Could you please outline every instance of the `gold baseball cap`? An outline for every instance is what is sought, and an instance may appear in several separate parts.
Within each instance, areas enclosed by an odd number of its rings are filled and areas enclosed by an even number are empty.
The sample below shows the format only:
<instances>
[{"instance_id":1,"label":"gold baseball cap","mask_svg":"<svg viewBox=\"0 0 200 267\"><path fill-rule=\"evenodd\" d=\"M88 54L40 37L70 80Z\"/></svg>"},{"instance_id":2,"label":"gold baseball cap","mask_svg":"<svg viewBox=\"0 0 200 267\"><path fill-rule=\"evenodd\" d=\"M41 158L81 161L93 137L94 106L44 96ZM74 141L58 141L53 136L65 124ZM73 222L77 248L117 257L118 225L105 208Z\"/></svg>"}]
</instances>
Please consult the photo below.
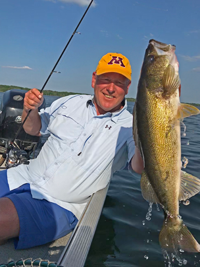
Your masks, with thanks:
<instances>
[{"instance_id":1,"label":"gold baseball cap","mask_svg":"<svg viewBox=\"0 0 200 267\"><path fill-rule=\"evenodd\" d=\"M132 72L130 63L128 59L123 55L119 53L109 53L105 55L104 55L99 62L97 67L96 70L96 75L99 75L110 72L113 72L121 74L127 78L131 81L131 76Z\"/></svg>"}]
</instances>

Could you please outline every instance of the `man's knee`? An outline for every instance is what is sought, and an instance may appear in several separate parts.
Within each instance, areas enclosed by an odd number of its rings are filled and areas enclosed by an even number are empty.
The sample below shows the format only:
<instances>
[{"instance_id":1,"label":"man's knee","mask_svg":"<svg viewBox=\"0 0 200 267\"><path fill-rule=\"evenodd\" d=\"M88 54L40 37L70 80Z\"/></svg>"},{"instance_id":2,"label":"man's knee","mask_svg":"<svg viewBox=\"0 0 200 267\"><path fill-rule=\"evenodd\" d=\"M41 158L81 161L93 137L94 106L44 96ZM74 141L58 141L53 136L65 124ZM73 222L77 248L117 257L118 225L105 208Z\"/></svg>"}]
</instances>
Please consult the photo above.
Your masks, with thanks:
<instances>
[{"instance_id":1,"label":"man's knee","mask_svg":"<svg viewBox=\"0 0 200 267\"><path fill-rule=\"evenodd\" d=\"M19 223L19 219L16 208L15 207L12 201L8 198L4 197L5 198L0 198L0 244L5 241L11 238L16 237L19 235L19 228L20 230Z\"/></svg>"}]
</instances>

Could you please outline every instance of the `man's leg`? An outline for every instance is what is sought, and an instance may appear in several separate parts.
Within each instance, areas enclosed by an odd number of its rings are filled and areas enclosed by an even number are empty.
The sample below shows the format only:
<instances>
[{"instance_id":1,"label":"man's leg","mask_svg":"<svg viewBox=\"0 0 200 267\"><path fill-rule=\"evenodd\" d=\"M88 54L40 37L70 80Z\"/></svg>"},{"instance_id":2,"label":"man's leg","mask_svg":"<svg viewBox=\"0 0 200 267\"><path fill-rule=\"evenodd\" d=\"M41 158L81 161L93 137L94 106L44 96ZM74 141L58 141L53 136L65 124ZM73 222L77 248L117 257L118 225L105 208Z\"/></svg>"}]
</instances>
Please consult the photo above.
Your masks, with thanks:
<instances>
[{"instance_id":1,"label":"man's leg","mask_svg":"<svg viewBox=\"0 0 200 267\"><path fill-rule=\"evenodd\" d=\"M0 197L4 197L6 194L10 192L10 191L7 179L7 170L2 170L4 171L0 171Z\"/></svg>"},{"instance_id":2,"label":"man's leg","mask_svg":"<svg viewBox=\"0 0 200 267\"><path fill-rule=\"evenodd\" d=\"M30 190L30 184L25 184L10 191L7 179L6 171L2 171L0 174L0 245L9 239L14 237L15 249L24 249L48 243L65 235L72 231L76 225L78 220L71 212L62 208L56 204L46 201L48 200L33 199Z\"/></svg>"},{"instance_id":3,"label":"man's leg","mask_svg":"<svg viewBox=\"0 0 200 267\"><path fill-rule=\"evenodd\" d=\"M32 198L31 191L12 194L7 196L14 204L19 218L18 229L18 233L17 230L13 224L13 235L18 236L14 240L14 244L16 249L25 249L36 246L48 243L61 237L67 234L73 230L78 220L71 212L62 208L56 204L49 202L45 200L36 199ZM19 190L23 190L22 186Z\"/></svg>"},{"instance_id":4,"label":"man's leg","mask_svg":"<svg viewBox=\"0 0 200 267\"><path fill-rule=\"evenodd\" d=\"M19 231L20 227L19 224L19 220L17 212L15 207L13 203L9 198L3 197L4 198L0 198L0 245L4 243L9 239L15 237L16 237L19 235Z\"/></svg>"}]
</instances>

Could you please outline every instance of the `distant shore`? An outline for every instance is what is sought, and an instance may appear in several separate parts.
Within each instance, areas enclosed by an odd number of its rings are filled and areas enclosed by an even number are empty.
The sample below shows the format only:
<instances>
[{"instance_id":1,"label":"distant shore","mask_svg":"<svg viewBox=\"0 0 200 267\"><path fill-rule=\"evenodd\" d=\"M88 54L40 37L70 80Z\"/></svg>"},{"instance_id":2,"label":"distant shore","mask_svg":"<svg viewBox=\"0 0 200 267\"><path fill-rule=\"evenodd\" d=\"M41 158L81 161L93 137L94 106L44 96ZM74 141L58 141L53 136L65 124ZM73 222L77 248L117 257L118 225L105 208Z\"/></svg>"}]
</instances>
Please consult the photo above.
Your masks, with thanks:
<instances>
[{"instance_id":1,"label":"distant shore","mask_svg":"<svg viewBox=\"0 0 200 267\"><path fill-rule=\"evenodd\" d=\"M62 92L49 90L45 90L43 91L44 95L57 96L61 97L71 95L77 94L81 94L83 93L67 92L68 91ZM19 89L28 91L29 89L30 91L30 88L26 88L12 85L8 86L9 85L0 85L0 92L4 92L8 90L15 89ZM128 100L126 101L135 102L135 99L133 98L125 98Z\"/></svg>"},{"instance_id":2,"label":"distant shore","mask_svg":"<svg viewBox=\"0 0 200 267\"><path fill-rule=\"evenodd\" d=\"M77 94L81 94L83 93L67 92L68 91L62 92L49 90L45 90L43 91L44 95L56 96L61 97L71 95ZM29 89L30 91L30 88L26 88L12 85L8 86L9 85L0 85L0 92L4 92L8 90L15 89L19 89L28 91ZM126 98L127 101L131 102L135 102L135 98ZM200 106L200 103L187 103L193 105Z\"/></svg>"}]
</instances>

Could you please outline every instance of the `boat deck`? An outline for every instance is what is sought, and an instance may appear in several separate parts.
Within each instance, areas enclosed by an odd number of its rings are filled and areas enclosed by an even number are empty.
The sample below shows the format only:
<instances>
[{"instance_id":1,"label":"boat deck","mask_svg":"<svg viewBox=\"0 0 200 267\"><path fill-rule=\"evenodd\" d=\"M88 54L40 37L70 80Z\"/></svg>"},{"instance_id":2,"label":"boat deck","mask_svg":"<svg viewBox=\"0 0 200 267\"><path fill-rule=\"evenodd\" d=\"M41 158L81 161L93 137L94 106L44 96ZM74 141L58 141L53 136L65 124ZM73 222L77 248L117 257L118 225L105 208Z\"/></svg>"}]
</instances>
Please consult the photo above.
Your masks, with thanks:
<instances>
[{"instance_id":1,"label":"boat deck","mask_svg":"<svg viewBox=\"0 0 200 267\"><path fill-rule=\"evenodd\" d=\"M13 240L11 240L5 244L0 247L0 264L6 264L11 261L14 261L30 259L34 260L39 259L57 263L59 265L65 267L83 267L85 263L96 229L103 206L107 193L109 187L108 183L107 187L93 194L90 199L87 206L84 211L73 232L55 241L48 244L24 250L15 250Z\"/></svg>"},{"instance_id":2,"label":"boat deck","mask_svg":"<svg viewBox=\"0 0 200 267\"><path fill-rule=\"evenodd\" d=\"M71 233L57 240L46 245L43 245L36 247L24 250L15 250L14 248L14 244L13 240L8 241L7 243L1 246L0 247L0 264L5 264L9 262L10 261L17 261L23 258L24 260L29 258L36 259L48 260L51 262L58 262L59 259L71 235Z\"/></svg>"}]
</instances>

